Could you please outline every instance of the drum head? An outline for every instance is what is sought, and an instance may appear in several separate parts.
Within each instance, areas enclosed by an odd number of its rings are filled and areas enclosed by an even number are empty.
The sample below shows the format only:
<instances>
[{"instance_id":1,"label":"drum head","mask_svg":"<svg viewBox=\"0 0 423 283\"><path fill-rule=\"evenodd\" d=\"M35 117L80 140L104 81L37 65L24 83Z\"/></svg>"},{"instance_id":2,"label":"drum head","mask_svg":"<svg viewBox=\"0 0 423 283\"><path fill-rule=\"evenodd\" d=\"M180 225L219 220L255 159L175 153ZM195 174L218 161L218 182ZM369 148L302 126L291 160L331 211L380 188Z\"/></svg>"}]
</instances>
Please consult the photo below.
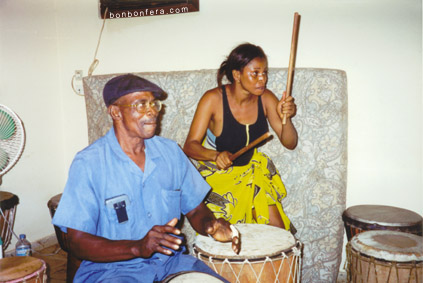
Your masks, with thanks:
<instances>
[{"instance_id":1,"label":"drum head","mask_svg":"<svg viewBox=\"0 0 423 283\"><path fill-rule=\"evenodd\" d=\"M11 209L19 203L19 197L9 192L4 191L0 191L0 204L1 208L3 211Z\"/></svg>"},{"instance_id":2,"label":"drum head","mask_svg":"<svg viewBox=\"0 0 423 283\"><path fill-rule=\"evenodd\" d=\"M168 282L175 283L190 283L194 282L209 283L222 283L223 281L213 276L206 273L200 272L189 271L185 271L183 272L179 272L171 275L166 278L163 282L164 283Z\"/></svg>"},{"instance_id":3,"label":"drum head","mask_svg":"<svg viewBox=\"0 0 423 283\"><path fill-rule=\"evenodd\" d=\"M356 235L351 239L351 245L353 249L365 255L387 261L403 262L418 261L423 261L423 237L408 233L394 231L375 230L371 231L367 231Z\"/></svg>"},{"instance_id":4,"label":"drum head","mask_svg":"<svg viewBox=\"0 0 423 283\"><path fill-rule=\"evenodd\" d=\"M344 221L348 221L350 219L365 223L371 224L376 223L382 226L408 226L413 225L417 223L421 223L423 219L420 215L412 211L405 209L391 206L377 205L359 205L350 207L343 212L343 217Z\"/></svg>"},{"instance_id":5,"label":"drum head","mask_svg":"<svg viewBox=\"0 0 423 283\"><path fill-rule=\"evenodd\" d=\"M47 204L50 209L54 209L54 211L56 210L60 201L62 194L58 194L54 196L48 201L48 204Z\"/></svg>"},{"instance_id":6,"label":"drum head","mask_svg":"<svg viewBox=\"0 0 423 283\"><path fill-rule=\"evenodd\" d=\"M43 260L28 256L24 257L18 257L7 257L0 260L0 282L10 281L23 278L26 276L30 275L39 270L43 270L47 267Z\"/></svg>"},{"instance_id":7,"label":"drum head","mask_svg":"<svg viewBox=\"0 0 423 283\"><path fill-rule=\"evenodd\" d=\"M210 237L199 235L196 237L194 245L194 251L208 257L211 257L217 259L238 259L243 260L262 259L268 257L277 256L284 252L289 252L296 244L296 240L291 233L283 229L268 225L262 224L236 224L235 226L241 234L241 250L238 256L232 249L232 242L225 243L219 242Z\"/></svg>"}]
</instances>

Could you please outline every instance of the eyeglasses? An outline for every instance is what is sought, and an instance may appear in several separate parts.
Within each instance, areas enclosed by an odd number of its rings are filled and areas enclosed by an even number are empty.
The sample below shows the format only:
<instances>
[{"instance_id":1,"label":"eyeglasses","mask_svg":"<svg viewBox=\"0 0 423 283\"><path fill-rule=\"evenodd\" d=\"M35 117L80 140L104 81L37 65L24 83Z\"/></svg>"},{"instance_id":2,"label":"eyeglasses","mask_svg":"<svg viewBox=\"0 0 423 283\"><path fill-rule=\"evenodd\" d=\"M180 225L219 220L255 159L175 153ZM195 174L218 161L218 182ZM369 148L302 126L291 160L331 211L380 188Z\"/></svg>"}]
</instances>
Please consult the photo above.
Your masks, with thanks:
<instances>
[{"instance_id":1,"label":"eyeglasses","mask_svg":"<svg viewBox=\"0 0 423 283\"><path fill-rule=\"evenodd\" d=\"M161 110L162 106L162 102L159 100L154 100L150 102L146 100L143 100L139 102L140 103L123 105L117 104L117 105L121 107L135 107L138 112L141 113L146 113L148 110L150 108L158 112Z\"/></svg>"}]
</instances>

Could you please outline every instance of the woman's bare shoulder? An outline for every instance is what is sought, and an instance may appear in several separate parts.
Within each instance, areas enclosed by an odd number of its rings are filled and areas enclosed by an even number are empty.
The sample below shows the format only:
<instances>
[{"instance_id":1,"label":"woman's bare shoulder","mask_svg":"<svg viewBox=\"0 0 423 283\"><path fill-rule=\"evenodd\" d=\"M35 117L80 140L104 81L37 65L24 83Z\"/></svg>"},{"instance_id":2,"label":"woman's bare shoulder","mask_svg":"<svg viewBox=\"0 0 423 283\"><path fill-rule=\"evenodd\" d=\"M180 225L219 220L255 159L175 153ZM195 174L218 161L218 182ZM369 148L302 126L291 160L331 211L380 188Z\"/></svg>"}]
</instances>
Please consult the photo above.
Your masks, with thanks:
<instances>
[{"instance_id":1,"label":"woman's bare shoulder","mask_svg":"<svg viewBox=\"0 0 423 283\"><path fill-rule=\"evenodd\" d=\"M271 90L267 89L266 89L262 95L262 100L266 102L268 101L269 102L274 102L275 100L278 101L278 98L276 96Z\"/></svg>"},{"instance_id":2,"label":"woman's bare shoulder","mask_svg":"<svg viewBox=\"0 0 423 283\"><path fill-rule=\"evenodd\" d=\"M216 87L205 92L200 100L204 103L215 103L221 100L221 89L220 87Z\"/></svg>"}]
</instances>

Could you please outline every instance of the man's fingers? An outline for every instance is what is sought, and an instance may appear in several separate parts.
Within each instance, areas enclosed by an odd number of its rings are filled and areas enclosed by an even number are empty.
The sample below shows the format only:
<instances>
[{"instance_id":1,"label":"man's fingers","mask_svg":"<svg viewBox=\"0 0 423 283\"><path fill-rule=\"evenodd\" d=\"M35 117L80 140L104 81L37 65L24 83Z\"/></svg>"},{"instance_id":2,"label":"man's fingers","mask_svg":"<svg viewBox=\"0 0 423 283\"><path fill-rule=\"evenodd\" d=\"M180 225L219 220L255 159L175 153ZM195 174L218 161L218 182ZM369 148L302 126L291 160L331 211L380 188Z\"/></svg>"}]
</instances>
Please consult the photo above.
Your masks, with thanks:
<instances>
[{"instance_id":1,"label":"man's fingers","mask_svg":"<svg viewBox=\"0 0 423 283\"><path fill-rule=\"evenodd\" d=\"M215 229L214 225L210 226L206 228L206 233L210 235L214 235L215 233Z\"/></svg>"},{"instance_id":2,"label":"man's fingers","mask_svg":"<svg viewBox=\"0 0 423 283\"><path fill-rule=\"evenodd\" d=\"M163 239L159 242L160 244L160 246L173 249L174 250L179 250L180 246L180 244L183 242L179 239L176 239L179 241L174 241L174 239L173 239L169 241L167 239Z\"/></svg>"},{"instance_id":3,"label":"man's fingers","mask_svg":"<svg viewBox=\"0 0 423 283\"><path fill-rule=\"evenodd\" d=\"M159 232L165 233L169 233L177 235L181 234L181 232L179 229L175 228L176 224L178 223L178 219L177 218L173 218L173 219L169 221L166 225L162 226L155 226L157 227L161 227L158 229L162 230Z\"/></svg>"},{"instance_id":4,"label":"man's fingers","mask_svg":"<svg viewBox=\"0 0 423 283\"><path fill-rule=\"evenodd\" d=\"M230 228L232 232L232 238L237 237L239 237L239 233L237 229L236 229L234 225L230 225Z\"/></svg>"},{"instance_id":5,"label":"man's fingers","mask_svg":"<svg viewBox=\"0 0 423 283\"><path fill-rule=\"evenodd\" d=\"M172 236L168 234L165 234L162 236L162 240L160 241L164 242L162 243L160 244L164 245L163 243L170 243L173 245L180 245L182 244L182 240L179 238Z\"/></svg>"},{"instance_id":6,"label":"man's fingers","mask_svg":"<svg viewBox=\"0 0 423 283\"><path fill-rule=\"evenodd\" d=\"M174 227L175 227L178 222L178 219L176 218L174 218L170 220L166 225L168 225Z\"/></svg>"},{"instance_id":7,"label":"man's fingers","mask_svg":"<svg viewBox=\"0 0 423 283\"><path fill-rule=\"evenodd\" d=\"M240 250L240 237L239 232L235 227L234 225L230 225L230 227L232 234L232 247L233 251L237 254L239 254Z\"/></svg>"},{"instance_id":8,"label":"man's fingers","mask_svg":"<svg viewBox=\"0 0 423 283\"><path fill-rule=\"evenodd\" d=\"M168 249L171 249L176 251L180 249L180 245L182 244L182 240L176 237L172 236L168 234L158 234L156 238L152 238L152 241L156 243L153 246L155 251L163 254L170 255L174 252Z\"/></svg>"},{"instance_id":9,"label":"man's fingers","mask_svg":"<svg viewBox=\"0 0 423 283\"><path fill-rule=\"evenodd\" d=\"M241 246L241 242L239 237L233 237L232 240L232 248L235 253L238 254L240 253Z\"/></svg>"},{"instance_id":10,"label":"man's fingers","mask_svg":"<svg viewBox=\"0 0 423 283\"><path fill-rule=\"evenodd\" d=\"M173 253L172 251L163 247L159 246L157 246L156 251L157 252L167 255L172 255Z\"/></svg>"}]
</instances>

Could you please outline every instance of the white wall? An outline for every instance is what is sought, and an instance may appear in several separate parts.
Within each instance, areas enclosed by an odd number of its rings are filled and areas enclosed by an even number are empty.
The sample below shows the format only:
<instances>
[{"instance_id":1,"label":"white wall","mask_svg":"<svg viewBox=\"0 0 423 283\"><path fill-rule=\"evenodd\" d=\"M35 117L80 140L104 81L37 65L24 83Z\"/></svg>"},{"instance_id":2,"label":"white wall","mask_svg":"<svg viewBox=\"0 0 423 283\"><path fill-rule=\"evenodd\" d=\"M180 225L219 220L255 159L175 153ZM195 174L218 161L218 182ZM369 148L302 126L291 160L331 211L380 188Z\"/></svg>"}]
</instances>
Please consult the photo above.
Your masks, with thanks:
<instances>
[{"instance_id":1,"label":"white wall","mask_svg":"<svg viewBox=\"0 0 423 283\"><path fill-rule=\"evenodd\" d=\"M93 74L139 71L157 71L217 68L229 51L238 44L247 41L261 45L268 55L270 67L284 67L288 65L293 16L296 11L302 15L296 66L341 69L347 71L349 96L348 177L347 206L366 203L399 206L422 214L423 201L422 166L422 6L420 0L321 0L286 1L274 0L200 0L200 12L175 15L110 20L106 22L97 58L101 61ZM17 112L25 123L27 142L23 156L14 168L3 177L2 190L11 191L20 197L15 226L16 233L26 233L31 242L53 233L46 204L50 197L62 191L67 177L67 171L75 153L88 144L85 105L84 99L71 91L70 80L75 70L82 69L86 75L93 58L102 22L98 16L98 1L76 0L71 1L47 0L0 0L0 103L8 106Z\"/></svg>"}]
</instances>

